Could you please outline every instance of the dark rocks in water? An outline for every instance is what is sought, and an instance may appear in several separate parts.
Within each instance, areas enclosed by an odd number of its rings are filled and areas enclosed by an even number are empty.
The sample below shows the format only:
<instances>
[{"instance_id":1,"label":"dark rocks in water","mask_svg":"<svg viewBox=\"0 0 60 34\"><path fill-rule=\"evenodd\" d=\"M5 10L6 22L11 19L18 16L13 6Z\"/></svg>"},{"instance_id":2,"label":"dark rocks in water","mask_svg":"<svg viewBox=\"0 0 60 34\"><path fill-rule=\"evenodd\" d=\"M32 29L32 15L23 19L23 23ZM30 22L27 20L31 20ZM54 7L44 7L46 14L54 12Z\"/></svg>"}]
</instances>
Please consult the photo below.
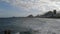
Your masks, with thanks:
<instances>
[{"instance_id":1,"label":"dark rocks in water","mask_svg":"<svg viewBox=\"0 0 60 34\"><path fill-rule=\"evenodd\" d=\"M54 32L52 32L52 34L57 34Z\"/></svg>"},{"instance_id":2,"label":"dark rocks in water","mask_svg":"<svg viewBox=\"0 0 60 34\"><path fill-rule=\"evenodd\" d=\"M11 34L11 31L10 30L6 30L5 29L4 34Z\"/></svg>"},{"instance_id":3,"label":"dark rocks in water","mask_svg":"<svg viewBox=\"0 0 60 34\"><path fill-rule=\"evenodd\" d=\"M26 31L24 32L20 32L20 34L31 34L31 32L30 31Z\"/></svg>"}]
</instances>

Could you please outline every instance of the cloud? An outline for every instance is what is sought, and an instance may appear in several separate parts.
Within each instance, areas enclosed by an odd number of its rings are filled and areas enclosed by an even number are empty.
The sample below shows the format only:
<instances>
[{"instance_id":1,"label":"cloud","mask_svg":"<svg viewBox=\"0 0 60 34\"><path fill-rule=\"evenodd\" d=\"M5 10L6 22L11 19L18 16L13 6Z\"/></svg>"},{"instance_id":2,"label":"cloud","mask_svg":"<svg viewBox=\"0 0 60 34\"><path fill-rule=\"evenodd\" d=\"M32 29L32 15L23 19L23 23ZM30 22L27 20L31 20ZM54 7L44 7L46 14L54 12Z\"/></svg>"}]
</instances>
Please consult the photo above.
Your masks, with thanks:
<instances>
[{"instance_id":1,"label":"cloud","mask_svg":"<svg viewBox=\"0 0 60 34\"><path fill-rule=\"evenodd\" d=\"M28 11L35 10L33 9L40 11L44 11L56 9L59 10L60 8L60 1L58 0L1 0L4 1L11 4L11 5L19 8L23 8Z\"/></svg>"}]
</instances>

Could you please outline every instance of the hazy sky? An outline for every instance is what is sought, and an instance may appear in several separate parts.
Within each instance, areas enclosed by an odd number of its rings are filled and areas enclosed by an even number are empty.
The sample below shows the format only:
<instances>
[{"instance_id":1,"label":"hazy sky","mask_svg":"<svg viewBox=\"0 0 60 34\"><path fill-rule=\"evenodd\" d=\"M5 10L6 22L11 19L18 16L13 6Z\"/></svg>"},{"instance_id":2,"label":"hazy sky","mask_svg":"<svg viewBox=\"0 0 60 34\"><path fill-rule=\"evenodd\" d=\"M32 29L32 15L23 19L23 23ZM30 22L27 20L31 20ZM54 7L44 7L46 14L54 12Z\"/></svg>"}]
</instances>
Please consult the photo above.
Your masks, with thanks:
<instances>
[{"instance_id":1,"label":"hazy sky","mask_svg":"<svg viewBox=\"0 0 60 34\"><path fill-rule=\"evenodd\" d=\"M57 9L55 10L60 10L60 0L0 0L0 17L6 17L19 16L26 16L30 14L36 15L39 14L43 14L44 12L48 12L46 11Z\"/></svg>"}]
</instances>

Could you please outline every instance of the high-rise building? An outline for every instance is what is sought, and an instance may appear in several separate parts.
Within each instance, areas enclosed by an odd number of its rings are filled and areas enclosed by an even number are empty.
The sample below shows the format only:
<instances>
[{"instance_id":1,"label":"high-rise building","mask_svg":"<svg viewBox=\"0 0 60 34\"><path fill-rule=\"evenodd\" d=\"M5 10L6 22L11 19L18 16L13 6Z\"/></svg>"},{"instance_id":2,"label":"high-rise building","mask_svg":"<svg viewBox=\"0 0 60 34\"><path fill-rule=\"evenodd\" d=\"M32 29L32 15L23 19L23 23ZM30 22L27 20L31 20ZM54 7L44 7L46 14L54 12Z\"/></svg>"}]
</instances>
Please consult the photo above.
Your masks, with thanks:
<instances>
[{"instance_id":1,"label":"high-rise building","mask_svg":"<svg viewBox=\"0 0 60 34\"><path fill-rule=\"evenodd\" d=\"M56 14L56 10L53 10L53 13Z\"/></svg>"}]
</instances>

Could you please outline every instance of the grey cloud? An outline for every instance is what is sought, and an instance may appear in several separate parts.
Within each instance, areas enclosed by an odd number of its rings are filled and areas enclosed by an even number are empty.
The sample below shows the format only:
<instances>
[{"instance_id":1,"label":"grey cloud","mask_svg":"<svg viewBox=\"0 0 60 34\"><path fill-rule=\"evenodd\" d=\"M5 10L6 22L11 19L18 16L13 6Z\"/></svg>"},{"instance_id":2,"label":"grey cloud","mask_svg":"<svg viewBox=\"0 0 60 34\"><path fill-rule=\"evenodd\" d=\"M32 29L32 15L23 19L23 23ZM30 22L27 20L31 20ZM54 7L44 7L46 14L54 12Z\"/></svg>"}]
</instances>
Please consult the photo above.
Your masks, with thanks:
<instances>
[{"instance_id":1,"label":"grey cloud","mask_svg":"<svg viewBox=\"0 0 60 34\"><path fill-rule=\"evenodd\" d=\"M51 0L49 1L54 1L59 2L60 0Z\"/></svg>"},{"instance_id":2,"label":"grey cloud","mask_svg":"<svg viewBox=\"0 0 60 34\"><path fill-rule=\"evenodd\" d=\"M43 11L56 9L59 10L60 6L60 3L56 1L60 1L58 0L2 0L4 1L11 4L12 5L17 7L21 7L28 10L34 9L41 10ZM53 2L52 3L52 1L53 1Z\"/></svg>"}]
</instances>

